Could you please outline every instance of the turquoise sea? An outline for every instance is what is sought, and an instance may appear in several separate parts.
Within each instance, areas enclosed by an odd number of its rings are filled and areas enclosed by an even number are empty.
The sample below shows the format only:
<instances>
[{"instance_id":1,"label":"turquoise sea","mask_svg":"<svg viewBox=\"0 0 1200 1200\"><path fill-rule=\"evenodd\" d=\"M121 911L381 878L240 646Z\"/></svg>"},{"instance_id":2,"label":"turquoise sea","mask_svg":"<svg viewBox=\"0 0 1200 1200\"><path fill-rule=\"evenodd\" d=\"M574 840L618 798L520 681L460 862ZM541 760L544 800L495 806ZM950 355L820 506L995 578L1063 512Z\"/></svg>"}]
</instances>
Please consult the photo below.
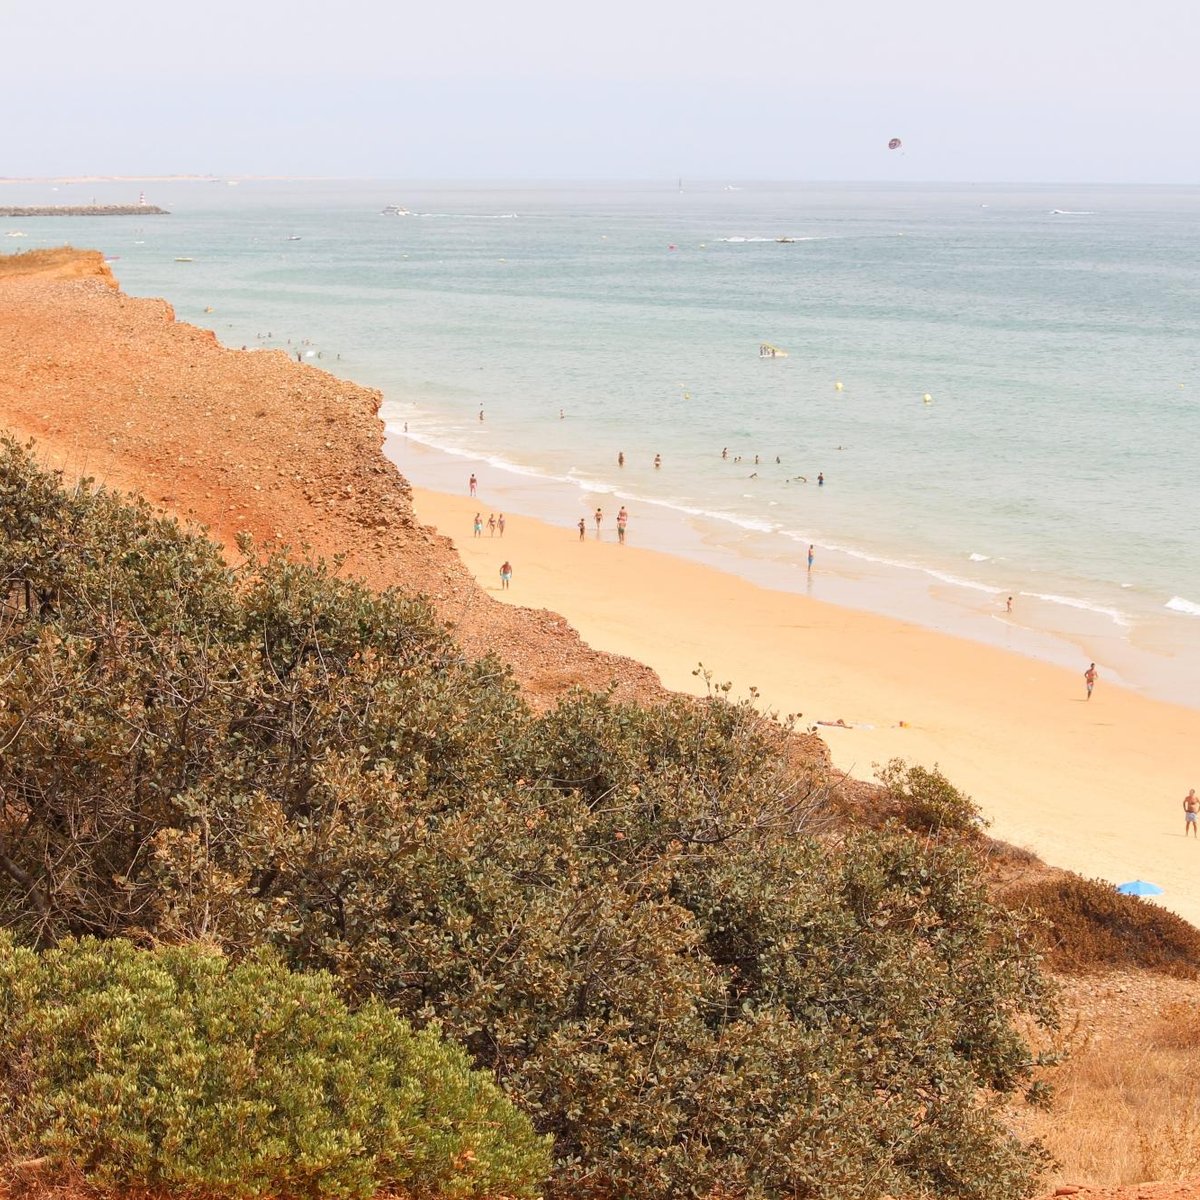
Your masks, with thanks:
<instances>
[{"instance_id":1,"label":"turquoise sea","mask_svg":"<svg viewBox=\"0 0 1200 1200\"><path fill-rule=\"evenodd\" d=\"M1095 658L1104 678L1194 706L1200 705L1200 471L1200 190L1190 188L787 184L669 179L658 183L531 185L239 181L127 184L3 184L0 204L150 201L171 210L169 217L0 219L0 251L71 243L104 250L127 293L167 298L181 319L213 329L228 346L276 347L384 392L390 451L415 484L458 491L475 470L488 503L570 526L598 502L630 508L630 541L693 556L760 582L891 615L1081 669ZM762 342L786 351L788 357L760 358Z\"/></svg>"}]
</instances>

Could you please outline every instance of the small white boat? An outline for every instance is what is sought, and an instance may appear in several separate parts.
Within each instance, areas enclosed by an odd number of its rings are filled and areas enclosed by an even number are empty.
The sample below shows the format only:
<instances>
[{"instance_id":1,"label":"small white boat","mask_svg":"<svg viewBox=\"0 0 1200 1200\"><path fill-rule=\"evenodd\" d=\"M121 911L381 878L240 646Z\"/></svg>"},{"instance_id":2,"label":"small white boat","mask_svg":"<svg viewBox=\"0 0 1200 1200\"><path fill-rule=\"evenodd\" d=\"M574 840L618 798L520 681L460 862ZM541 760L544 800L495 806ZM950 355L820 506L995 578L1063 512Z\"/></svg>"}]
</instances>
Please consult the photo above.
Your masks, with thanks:
<instances>
[{"instance_id":1,"label":"small white boat","mask_svg":"<svg viewBox=\"0 0 1200 1200\"><path fill-rule=\"evenodd\" d=\"M382 211L382 215L403 216L413 215L411 211L399 205L388 205Z\"/></svg>"},{"instance_id":2,"label":"small white boat","mask_svg":"<svg viewBox=\"0 0 1200 1200\"><path fill-rule=\"evenodd\" d=\"M301 240L301 235L289 235L286 240L293 241L297 241Z\"/></svg>"},{"instance_id":3,"label":"small white boat","mask_svg":"<svg viewBox=\"0 0 1200 1200\"><path fill-rule=\"evenodd\" d=\"M759 354L760 358L788 358L788 352L768 343L761 343L759 349Z\"/></svg>"}]
</instances>

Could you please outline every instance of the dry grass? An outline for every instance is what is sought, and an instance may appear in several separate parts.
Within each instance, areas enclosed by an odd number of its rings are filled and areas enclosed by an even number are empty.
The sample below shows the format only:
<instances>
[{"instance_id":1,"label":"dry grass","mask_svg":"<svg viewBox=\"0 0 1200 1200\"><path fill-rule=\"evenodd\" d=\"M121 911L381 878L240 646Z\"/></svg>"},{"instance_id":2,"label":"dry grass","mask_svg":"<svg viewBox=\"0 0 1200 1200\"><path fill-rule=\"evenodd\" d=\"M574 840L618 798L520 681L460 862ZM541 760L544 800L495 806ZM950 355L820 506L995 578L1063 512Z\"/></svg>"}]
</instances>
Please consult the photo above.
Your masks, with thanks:
<instances>
[{"instance_id":1,"label":"dry grass","mask_svg":"<svg viewBox=\"0 0 1200 1200\"><path fill-rule=\"evenodd\" d=\"M1076 981L1068 1006L1074 1017L1059 1042L1067 1061L1051 1075L1057 1097L1049 1113L1025 1112L1015 1118L1023 1133L1040 1136L1059 1163L1052 1181L1094 1185L1117 1185L1152 1180L1180 1180L1200 1173L1200 989L1195 982L1131 975Z\"/></svg>"},{"instance_id":2,"label":"dry grass","mask_svg":"<svg viewBox=\"0 0 1200 1200\"><path fill-rule=\"evenodd\" d=\"M37 276L50 279L101 278L115 282L99 251L82 251L69 246L55 248L33 250L0 257L0 278L14 278L22 276Z\"/></svg>"}]
</instances>

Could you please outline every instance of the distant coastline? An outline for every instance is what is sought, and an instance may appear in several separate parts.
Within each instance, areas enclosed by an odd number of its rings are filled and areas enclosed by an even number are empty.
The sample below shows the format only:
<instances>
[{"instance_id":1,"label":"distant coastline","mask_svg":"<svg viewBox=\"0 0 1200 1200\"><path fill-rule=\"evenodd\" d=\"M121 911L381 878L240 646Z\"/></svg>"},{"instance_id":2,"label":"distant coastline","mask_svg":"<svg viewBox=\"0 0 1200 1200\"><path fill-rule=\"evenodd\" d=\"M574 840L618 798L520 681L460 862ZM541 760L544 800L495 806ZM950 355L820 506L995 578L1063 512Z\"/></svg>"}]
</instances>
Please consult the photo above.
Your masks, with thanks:
<instances>
[{"instance_id":1,"label":"distant coastline","mask_svg":"<svg viewBox=\"0 0 1200 1200\"><path fill-rule=\"evenodd\" d=\"M317 176L259 175L233 175L227 176L183 174L179 175L105 175L0 177L0 184L52 184L61 185L107 183L213 183L245 181L293 181L297 182L334 179L342 177Z\"/></svg>"},{"instance_id":2,"label":"distant coastline","mask_svg":"<svg viewBox=\"0 0 1200 1200\"><path fill-rule=\"evenodd\" d=\"M0 217L10 218L98 216L169 215L169 211L154 205L138 204L126 205L88 205L72 206L62 205L40 206L10 206L0 207Z\"/></svg>"}]
</instances>

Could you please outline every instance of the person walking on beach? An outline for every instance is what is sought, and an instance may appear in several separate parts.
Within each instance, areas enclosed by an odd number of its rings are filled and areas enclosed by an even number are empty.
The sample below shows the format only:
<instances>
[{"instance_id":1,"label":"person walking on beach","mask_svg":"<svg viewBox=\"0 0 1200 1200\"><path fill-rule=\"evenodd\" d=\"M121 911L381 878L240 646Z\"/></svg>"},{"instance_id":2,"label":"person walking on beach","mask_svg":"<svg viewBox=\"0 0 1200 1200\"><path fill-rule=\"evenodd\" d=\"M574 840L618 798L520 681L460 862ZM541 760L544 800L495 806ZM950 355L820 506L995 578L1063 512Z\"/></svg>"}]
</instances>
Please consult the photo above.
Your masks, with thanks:
<instances>
[{"instance_id":1,"label":"person walking on beach","mask_svg":"<svg viewBox=\"0 0 1200 1200\"><path fill-rule=\"evenodd\" d=\"M626 508L622 505L617 516L617 526L618 540L620 544L624 544L628 515Z\"/></svg>"},{"instance_id":2,"label":"person walking on beach","mask_svg":"<svg viewBox=\"0 0 1200 1200\"><path fill-rule=\"evenodd\" d=\"M603 518L602 510L598 505L594 514L594 519L596 527L597 536L599 537Z\"/></svg>"},{"instance_id":3,"label":"person walking on beach","mask_svg":"<svg viewBox=\"0 0 1200 1200\"><path fill-rule=\"evenodd\" d=\"M1090 700L1097 677L1095 664L1094 661L1084 673L1086 688L1087 699Z\"/></svg>"},{"instance_id":4,"label":"person walking on beach","mask_svg":"<svg viewBox=\"0 0 1200 1200\"><path fill-rule=\"evenodd\" d=\"M819 487L824 487L824 479L823 472L819 472L817 481Z\"/></svg>"},{"instance_id":5,"label":"person walking on beach","mask_svg":"<svg viewBox=\"0 0 1200 1200\"><path fill-rule=\"evenodd\" d=\"M625 457L623 451L619 451L617 457L618 467L623 468L625 461Z\"/></svg>"},{"instance_id":6,"label":"person walking on beach","mask_svg":"<svg viewBox=\"0 0 1200 1200\"><path fill-rule=\"evenodd\" d=\"M483 528L481 513L477 512L474 519L474 535L476 538L481 537Z\"/></svg>"},{"instance_id":7,"label":"person walking on beach","mask_svg":"<svg viewBox=\"0 0 1200 1200\"><path fill-rule=\"evenodd\" d=\"M476 475L472 473L469 479L469 495L474 498L477 494L477 485L478 483Z\"/></svg>"},{"instance_id":8,"label":"person walking on beach","mask_svg":"<svg viewBox=\"0 0 1200 1200\"><path fill-rule=\"evenodd\" d=\"M497 521L494 513L489 515L487 524L489 531L489 536L495 537Z\"/></svg>"},{"instance_id":9,"label":"person walking on beach","mask_svg":"<svg viewBox=\"0 0 1200 1200\"><path fill-rule=\"evenodd\" d=\"M814 547L811 543L808 548L807 557L807 568L810 573L814 563Z\"/></svg>"},{"instance_id":10,"label":"person walking on beach","mask_svg":"<svg viewBox=\"0 0 1200 1200\"><path fill-rule=\"evenodd\" d=\"M1006 612L1011 613L1013 610L1013 598L1011 595L1007 597L1006 606Z\"/></svg>"},{"instance_id":11,"label":"person walking on beach","mask_svg":"<svg viewBox=\"0 0 1200 1200\"><path fill-rule=\"evenodd\" d=\"M1185 838L1190 830L1194 837L1198 836L1197 831L1197 815L1200 811L1200 799L1196 796L1194 787L1187 794L1183 801L1183 808L1185 815Z\"/></svg>"},{"instance_id":12,"label":"person walking on beach","mask_svg":"<svg viewBox=\"0 0 1200 1200\"><path fill-rule=\"evenodd\" d=\"M505 590L509 588L512 575L512 566L506 559L500 568L501 590Z\"/></svg>"},{"instance_id":13,"label":"person walking on beach","mask_svg":"<svg viewBox=\"0 0 1200 1200\"><path fill-rule=\"evenodd\" d=\"M581 517L578 522L579 540L582 541L585 539L586 527L585 519Z\"/></svg>"},{"instance_id":14,"label":"person walking on beach","mask_svg":"<svg viewBox=\"0 0 1200 1200\"><path fill-rule=\"evenodd\" d=\"M497 525L500 537L503 538L506 524L504 514L500 513L497 518Z\"/></svg>"},{"instance_id":15,"label":"person walking on beach","mask_svg":"<svg viewBox=\"0 0 1200 1200\"><path fill-rule=\"evenodd\" d=\"M656 453L654 457L654 467L657 469L661 467L661 454Z\"/></svg>"}]
</instances>

